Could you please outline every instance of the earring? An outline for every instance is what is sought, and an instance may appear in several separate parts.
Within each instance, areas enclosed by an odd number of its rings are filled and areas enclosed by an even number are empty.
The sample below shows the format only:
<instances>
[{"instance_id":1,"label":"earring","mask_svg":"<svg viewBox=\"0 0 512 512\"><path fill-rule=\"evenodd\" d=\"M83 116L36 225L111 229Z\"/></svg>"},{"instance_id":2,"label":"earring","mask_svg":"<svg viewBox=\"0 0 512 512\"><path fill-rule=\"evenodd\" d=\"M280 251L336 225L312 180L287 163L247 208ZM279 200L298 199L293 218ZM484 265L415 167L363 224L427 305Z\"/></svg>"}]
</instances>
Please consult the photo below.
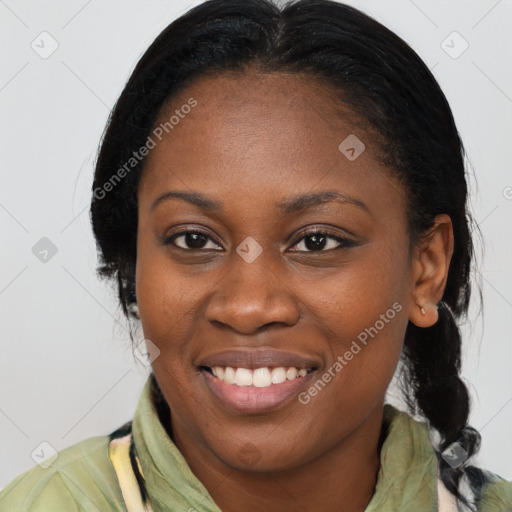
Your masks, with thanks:
<instances>
[{"instance_id":1,"label":"earring","mask_svg":"<svg viewBox=\"0 0 512 512\"><path fill-rule=\"evenodd\" d=\"M426 312L423 306L420 307L420 309L423 316L424 314L425 316Z\"/></svg>"}]
</instances>

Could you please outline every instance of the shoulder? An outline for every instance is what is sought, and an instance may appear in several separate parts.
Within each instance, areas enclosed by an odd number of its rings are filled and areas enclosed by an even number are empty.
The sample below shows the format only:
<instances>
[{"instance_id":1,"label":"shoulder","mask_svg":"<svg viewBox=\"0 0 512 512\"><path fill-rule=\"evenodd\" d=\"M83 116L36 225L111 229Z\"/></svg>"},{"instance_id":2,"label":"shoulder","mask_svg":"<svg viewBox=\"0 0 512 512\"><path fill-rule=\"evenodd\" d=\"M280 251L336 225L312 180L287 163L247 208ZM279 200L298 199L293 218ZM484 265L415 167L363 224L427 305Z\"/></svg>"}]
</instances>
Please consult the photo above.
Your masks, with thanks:
<instances>
[{"instance_id":1,"label":"shoulder","mask_svg":"<svg viewBox=\"0 0 512 512\"><path fill-rule=\"evenodd\" d=\"M482 489L480 503L478 509L479 512L508 512L512 511L512 482L498 476L488 471L485 471L486 479L487 480Z\"/></svg>"},{"instance_id":2,"label":"shoulder","mask_svg":"<svg viewBox=\"0 0 512 512\"><path fill-rule=\"evenodd\" d=\"M58 452L57 457L48 467L38 465L19 475L0 492L0 512L52 512L63 510L67 512L82 511L125 511L121 491L118 484L117 477L108 455L108 444L111 436L98 436L89 438Z\"/></svg>"}]
</instances>

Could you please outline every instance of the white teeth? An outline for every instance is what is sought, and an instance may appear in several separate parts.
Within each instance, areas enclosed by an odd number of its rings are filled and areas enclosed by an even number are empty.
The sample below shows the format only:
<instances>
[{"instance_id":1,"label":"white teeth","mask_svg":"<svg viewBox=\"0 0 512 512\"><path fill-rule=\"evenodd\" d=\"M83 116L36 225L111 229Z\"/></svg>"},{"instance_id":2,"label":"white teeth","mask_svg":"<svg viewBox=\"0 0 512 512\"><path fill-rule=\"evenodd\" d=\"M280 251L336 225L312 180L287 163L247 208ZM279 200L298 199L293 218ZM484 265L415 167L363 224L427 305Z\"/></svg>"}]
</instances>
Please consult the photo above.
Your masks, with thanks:
<instances>
[{"instance_id":1,"label":"white teeth","mask_svg":"<svg viewBox=\"0 0 512 512\"><path fill-rule=\"evenodd\" d=\"M258 368L253 371L252 380L252 384L257 387L267 387L271 385L271 376L270 372L268 368L264 367L265 368Z\"/></svg>"},{"instance_id":2,"label":"white teeth","mask_svg":"<svg viewBox=\"0 0 512 512\"><path fill-rule=\"evenodd\" d=\"M222 380L224 375L224 370L223 368L219 366L216 366L212 368L212 372L214 375Z\"/></svg>"},{"instance_id":3,"label":"white teeth","mask_svg":"<svg viewBox=\"0 0 512 512\"><path fill-rule=\"evenodd\" d=\"M308 373L308 369L298 369L294 367L276 367L271 370L267 367L263 367L252 370L252 369L215 366L211 368L212 374L224 382L231 384L235 384L239 386L253 386L262 388L271 386L273 384L279 384L289 380L293 380L299 377L303 377Z\"/></svg>"},{"instance_id":4,"label":"white teeth","mask_svg":"<svg viewBox=\"0 0 512 512\"><path fill-rule=\"evenodd\" d=\"M224 382L228 383L229 384L234 384L235 382L235 370L231 367L226 367L224 371L224 375L223 378Z\"/></svg>"},{"instance_id":5,"label":"white teeth","mask_svg":"<svg viewBox=\"0 0 512 512\"><path fill-rule=\"evenodd\" d=\"M240 386L248 386L253 384L253 376L251 370L250 370L243 368L237 368L235 375L235 384L236 384Z\"/></svg>"},{"instance_id":6,"label":"white teeth","mask_svg":"<svg viewBox=\"0 0 512 512\"><path fill-rule=\"evenodd\" d=\"M285 368L281 367L277 367L279 368L275 368L272 370L271 379L272 384L278 384L286 381L286 373Z\"/></svg>"},{"instance_id":7,"label":"white teeth","mask_svg":"<svg viewBox=\"0 0 512 512\"><path fill-rule=\"evenodd\" d=\"M288 380L292 380L296 378L298 374L298 370L294 367L289 367L287 371L286 372L286 376Z\"/></svg>"}]
</instances>

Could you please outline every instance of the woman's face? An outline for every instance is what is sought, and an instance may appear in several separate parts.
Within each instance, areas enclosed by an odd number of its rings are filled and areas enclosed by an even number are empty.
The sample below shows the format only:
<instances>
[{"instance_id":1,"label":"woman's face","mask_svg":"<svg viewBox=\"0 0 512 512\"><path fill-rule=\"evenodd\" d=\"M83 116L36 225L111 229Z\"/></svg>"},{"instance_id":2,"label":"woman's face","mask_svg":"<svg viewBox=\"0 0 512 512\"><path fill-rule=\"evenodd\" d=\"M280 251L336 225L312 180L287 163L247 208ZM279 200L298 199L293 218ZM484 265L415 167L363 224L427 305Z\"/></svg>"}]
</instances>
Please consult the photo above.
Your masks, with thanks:
<instances>
[{"instance_id":1,"label":"woman's face","mask_svg":"<svg viewBox=\"0 0 512 512\"><path fill-rule=\"evenodd\" d=\"M170 408L173 434L184 454L193 446L214 464L264 471L298 467L326 453L345 440L379 424L385 392L397 366L413 300L404 191L373 157L374 141L335 106L333 96L320 85L297 76L248 74L201 78L175 98L160 115L138 192L139 210L136 279L136 291L144 336L161 351L151 365ZM211 374L212 366L235 368ZM326 193L324 200L311 196Z\"/></svg>"}]
</instances>

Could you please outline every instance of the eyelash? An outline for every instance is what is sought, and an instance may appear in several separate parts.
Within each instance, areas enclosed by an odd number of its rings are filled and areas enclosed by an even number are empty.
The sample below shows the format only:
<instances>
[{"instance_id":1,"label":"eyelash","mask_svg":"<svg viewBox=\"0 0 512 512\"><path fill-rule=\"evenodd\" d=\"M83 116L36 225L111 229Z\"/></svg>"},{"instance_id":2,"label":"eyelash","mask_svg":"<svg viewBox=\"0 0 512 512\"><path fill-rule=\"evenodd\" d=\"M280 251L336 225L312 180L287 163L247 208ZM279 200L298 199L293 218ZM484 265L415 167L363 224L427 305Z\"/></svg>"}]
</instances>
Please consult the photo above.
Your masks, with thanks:
<instances>
[{"instance_id":1,"label":"eyelash","mask_svg":"<svg viewBox=\"0 0 512 512\"><path fill-rule=\"evenodd\" d=\"M353 247L357 245L356 243L349 239L340 236L331 232L331 231L324 229L317 229L315 230L307 231L300 234L297 240L292 247L296 246L300 242L309 237L315 235L327 235L327 238L333 239L341 245L327 250L323 249L316 251L309 250L301 251L291 251L294 252L308 253L321 252L328 252L339 249ZM175 247L184 251L192 252L193 251L202 251L206 249L187 249L178 246L173 242L180 237L189 234L197 234L202 235L216 243L206 232L199 230L191 229L193 230L182 230L167 237L163 240L163 244L167 245L171 244Z\"/></svg>"}]
</instances>

